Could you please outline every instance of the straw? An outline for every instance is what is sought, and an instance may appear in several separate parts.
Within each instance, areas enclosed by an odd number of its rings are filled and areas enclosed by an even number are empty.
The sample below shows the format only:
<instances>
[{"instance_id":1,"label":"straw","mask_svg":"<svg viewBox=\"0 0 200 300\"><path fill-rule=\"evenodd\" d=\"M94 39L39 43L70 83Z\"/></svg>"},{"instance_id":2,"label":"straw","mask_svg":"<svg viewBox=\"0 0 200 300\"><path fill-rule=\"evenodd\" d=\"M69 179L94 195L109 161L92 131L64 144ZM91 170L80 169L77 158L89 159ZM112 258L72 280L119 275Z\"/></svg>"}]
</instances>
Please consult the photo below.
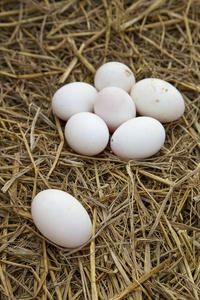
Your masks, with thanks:
<instances>
[{"instance_id":1,"label":"straw","mask_svg":"<svg viewBox=\"0 0 200 300\"><path fill-rule=\"evenodd\" d=\"M0 58L1 62L0 79L0 274L0 299L33 300L37 299L84 300L110 300L114 299L153 300L179 299L200 300L200 119L199 74L200 48L199 44L200 12L199 1L131 0L105 1L63 1L24 1L2 0L0 15ZM118 157L112 152L109 144L99 155L88 157L74 152L65 141L64 132L65 123L53 114L51 104L52 95L62 86L71 82L82 81L94 85L95 72L102 64L111 61L119 61L130 67L134 73L137 81L145 78L154 77L168 81L178 89L184 98L186 108L183 116L174 122L165 124L166 138L164 145L155 155L147 159L129 160ZM89 214L93 227L91 239L76 249L66 249L55 244L42 235L36 227L31 216L31 204L35 195L41 191L49 188L63 190L76 197Z\"/></svg>"}]
</instances>

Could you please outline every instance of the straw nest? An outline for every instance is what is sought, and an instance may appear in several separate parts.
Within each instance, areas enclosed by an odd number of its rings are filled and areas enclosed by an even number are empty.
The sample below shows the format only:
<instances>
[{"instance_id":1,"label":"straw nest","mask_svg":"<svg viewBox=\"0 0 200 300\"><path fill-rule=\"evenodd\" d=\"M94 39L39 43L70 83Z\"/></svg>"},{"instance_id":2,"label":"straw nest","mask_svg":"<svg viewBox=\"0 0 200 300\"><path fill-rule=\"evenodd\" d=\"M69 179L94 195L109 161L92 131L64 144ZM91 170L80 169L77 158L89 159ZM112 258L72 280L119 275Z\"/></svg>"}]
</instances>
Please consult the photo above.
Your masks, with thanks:
<instances>
[{"instance_id":1,"label":"straw nest","mask_svg":"<svg viewBox=\"0 0 200 300\"><path fill-rule=\"evenodd\" d=\"M101 300L133 299L137 300L186 299L200 299L200 229L199 225L200 205L200 163L199 88L200 36L200 2L191 0L168 1L162 0L73 1L1 0L1 33L0 58L1 62L0 149L0 182L1 186L0 209L1 242L0 277L0 299L59 299L80 299ZM128 65L136 75L136 80L151 77L164 79L177 87L185 99L186 109L184 116L172 123L164 125L166 130L166 143L156 155L148 159L136 161L123 160L113 154L108 146L101 154L94 157L84 157L73 152L63 138L64 123L51 114L51 97L57 89L68 82L83 81L92 84L97 67L108 61L119 61ZM31 201L37 193L48 188L54 188L66 191L77 198L87 210L93 222L93 238L85 245L77 249L64 249L46 240L34 226L30 211Z\"/></svg>"}]
</instances>

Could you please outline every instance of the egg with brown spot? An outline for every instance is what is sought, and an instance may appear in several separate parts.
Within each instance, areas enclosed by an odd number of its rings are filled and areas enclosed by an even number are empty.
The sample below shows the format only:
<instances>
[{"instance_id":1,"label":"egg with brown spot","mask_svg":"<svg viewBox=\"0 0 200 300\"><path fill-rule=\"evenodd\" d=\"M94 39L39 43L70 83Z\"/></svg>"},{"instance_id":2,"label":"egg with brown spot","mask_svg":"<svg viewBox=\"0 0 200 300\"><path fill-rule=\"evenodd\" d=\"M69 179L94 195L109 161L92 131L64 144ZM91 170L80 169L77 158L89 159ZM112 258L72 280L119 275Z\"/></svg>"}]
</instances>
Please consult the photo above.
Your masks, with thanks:
<instances>
[{"instance_id":1,"label":"egg with brown spot","mask_svg":"<svg viewBox=\"0 0 200 300\"><path fill-rule=\"evenodd\" d=\"M137 111L139 115L152 117L158 120L162 123L166 123L174 121L180 118L183 114L185 109L185 105L184 100L180 92L171 84L163 80L156 78L147 78L137 82L133 87L130 94L135 104Z\"/></svg>"},{"instance_id":2,"label":"egg with brown spot","mask_svg":"<svg viewBox=\"0 0 200 300\"><path fill-rule=\"evenodd\" d=\"M98 69L95 75L94 82L95 88L99 91L106 87L107 87L111 86L120 88L124 90L129 93L131 89L135 83L135 77L132 71L128 66L123 63L118 62L114 61L112 61L104 64Z\"/></svg>"}]
</instances>

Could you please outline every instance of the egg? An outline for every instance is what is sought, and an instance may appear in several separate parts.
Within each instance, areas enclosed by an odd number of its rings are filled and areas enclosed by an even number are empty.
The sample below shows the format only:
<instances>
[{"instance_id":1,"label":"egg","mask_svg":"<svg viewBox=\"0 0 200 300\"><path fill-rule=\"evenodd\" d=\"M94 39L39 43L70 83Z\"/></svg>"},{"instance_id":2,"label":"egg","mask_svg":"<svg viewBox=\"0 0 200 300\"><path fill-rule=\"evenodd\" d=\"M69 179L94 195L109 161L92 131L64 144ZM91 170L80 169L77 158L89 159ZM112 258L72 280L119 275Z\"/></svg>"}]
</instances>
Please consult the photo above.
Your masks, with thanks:
<instances>
[{"instance_id":1,"label":"egg","mask_svg":"<svg viewBox=\"0 0 200 300\"><path fill-rule=\"evenodd\" d=\"M97 95L97 91L94 86L84 82L73 82L65 85L58 89L53 96L52 101L52 109L55 115L59 117L61 119L67 121L70 117L79 112L93 112L94 101Z\"/></svg>"},{"instance_id":2,"label":"egg","mask_svg":"<svg viewBox=\"0 0 200 300\"><path fill-rule=\"evenodd\" d=\"M98 94L95 100L94 105L94 112L104 120L108 127L110 132L114 132L121 124L130 119L135 117L136 115L136 110L135 105L130 95L122 89L117 87L106 87L101 90Z\"/></svg>"},{"instance_id":3,"label":"egg","mask_svg":"<svg viewBox=\"0 0 200 300\"><path fill-rule=\"evenodd\" d=\"M99 91L104 88L110 86L115 86L121 88L127 92L131 92L130 91L132 87L135 83L135 77L132 71L129 67L122 63L114 61L112 61L104 64L98 69L95 75L94 80L94 85L98 91Z\"/></svg>"},{"instance_id":4,"label":"egg","mask_svg":"<svg viewBox=\"0 0 200 300\"><path fill-rule=\"evenodd\" d=\"M185 105L184 100L181 94L174 86L167 82L163 80L156 78L147 78L137 82L132 88L130 94L135 104L137 112L141 115L145 116L149 116L155 118L161 122L161 123L165 123L175 121L183 115L185 109Z\"/></svg>"},{"instance_id":5,"label":"egg","mask_svg":"<svg viewBox=\"0 0 200 300\"><path fill-rule=\"evenodd\" d=\"M108 143L109 139L109 132L108 128L106 124L100 117L93 113L87 112L80 112L71 117L66 124L65 129L65 137L68 144L74 151L80 154L88 156L93 156L98 154L104 150Z\"/></svg>"},{"instance_id":6,"label":"egg","mask_svg":"<svg viewBox=\"0 0 200 300\"><path fill-rule=\"evenodd\" d=\"M92 233L92 224L89 216L87 212L84 208L79 201L69 194L63 191L55 189L48 189L38 193L33 200L31 206L31 211L33 220L36 226L41 233L48 239L52 242L60 246L68 248L75 248L80 246L87 242L90 238Z\"/></svg>"},{"instance_id":7,"label":"egg","mask_svg":"<svg viewBox=\"0 0 200 300\"><path fill-rule=\"evenodd\" d=\"M117 128L117 129L113 134L111 138L110 145L113 152L118 156L129 159L142 159L150 157L158 152L163 145L165 140L165 130L162 124L157 120L153 118L149 117L141 116L127 121Z\"/></svg>"}]
</instances>

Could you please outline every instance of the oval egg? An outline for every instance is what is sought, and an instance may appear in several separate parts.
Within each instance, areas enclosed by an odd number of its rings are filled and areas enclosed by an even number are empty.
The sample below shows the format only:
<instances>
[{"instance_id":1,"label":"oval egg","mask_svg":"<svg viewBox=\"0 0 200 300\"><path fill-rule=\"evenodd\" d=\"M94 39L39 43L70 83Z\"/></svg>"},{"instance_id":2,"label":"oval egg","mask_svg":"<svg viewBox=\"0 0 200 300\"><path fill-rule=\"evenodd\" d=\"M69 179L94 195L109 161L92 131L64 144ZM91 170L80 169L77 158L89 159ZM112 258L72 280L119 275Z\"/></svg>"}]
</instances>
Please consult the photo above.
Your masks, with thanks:
<instances>
[{"instance_id":1,"label":"oval egg","mask_svg":"<svg viewBox=\"0 0 200 300\"><path fill-rule=\"evenodd\" d=\"M157 153L160 149L164 143L165 139L165 130L162 124L157 120L153 118L149 117L138 117L127 121L117 128L117 130L112 134L110 145L113 152L118 156L129 159L142 159L147 158Z\"/></svg>"},{"instance_id":2,"label":"oval egg","mask_svg":"<svg viewBox=\"0 0 200 300\"><path fill-rule=\"evenodd\" d=\"M72 196L66 192L55 189L49 189L41 192L36 195L32 202L31 207L31 211L34 223L41 233L47 238L54 243L60 246L70 248L75 248L80 246L85 243L90 239L92 232L92 224L89 216L87 212L80 202Z\"/></svg>"},{"instance_id":3,"label":"oval egg","mask_svg":"<svg viewBox=\"0 0 200 300\"><path fill-rule=\"evenodd\" d=\"M93 112L94 101L96 97L98 92L97 91L93 86L87 83L83 82L73 82L65 85L56 91L52 99L52 109L55 115L56 115L61 119L67 121L70 117L79 112Z\"/></svg>"},{"instance_id":4,"label":"oval egg","mask_svg":"<svg viewBox=\"0 0 200 300\"><path fill-rule=\"evenodd\" d=\"M141 115L145 116L149 116L155 118L161 122L161 123L165 123L175 121L183 115L185 109L185 105L183 97L180 93L174 86L167 82L163 80L155 78L147 78L137 82L132 88L130 94L135 104L137 112Z\"/></svg>"},{"instance_id":5,"label":"oval egg","mask_svg":"<svg viewBox=\"0 0 200 300\"><path fill-rule=\"evenodd\" d=\"M100 117L93 113L86 112L82 112L76 114L70 118L66 124L65 129L65 137L68 144L74 151L80 154L88 156L93 156L98 154L104 150L108 143L109 137L109 132L108 128L106 124Z\"/></svg>"},{"instance_id":6,"label":"oval egg","mask_svg":"<svg viewBox=\"0 0 200 300\"><path fill-rule=\"evenodd\" d=\"M97 90L99 91L104 88L110 86L115 86L121 88L127 92L131 92L130 91L132 87L135 83L135 77L132 71L129 67L122 63L114 61L112 61L104 64L98 69L95 75L94 80L94 84Z\"/></svg>"},{"instance_id":7,"label":"oval egg","mask_svg":"<svg viewBox=\"0 0 200 300\"><path fill-rule=\"evenodd\" d=\"M110 132L114 132L121 124L130 119L135 117L136 115L136 110L135 105L130 95L122 89L117 87L106 87L101 90L98 94L95 100L94 105L94 112L104 120L108 127Z\"/></svg>"}]
</instances>

